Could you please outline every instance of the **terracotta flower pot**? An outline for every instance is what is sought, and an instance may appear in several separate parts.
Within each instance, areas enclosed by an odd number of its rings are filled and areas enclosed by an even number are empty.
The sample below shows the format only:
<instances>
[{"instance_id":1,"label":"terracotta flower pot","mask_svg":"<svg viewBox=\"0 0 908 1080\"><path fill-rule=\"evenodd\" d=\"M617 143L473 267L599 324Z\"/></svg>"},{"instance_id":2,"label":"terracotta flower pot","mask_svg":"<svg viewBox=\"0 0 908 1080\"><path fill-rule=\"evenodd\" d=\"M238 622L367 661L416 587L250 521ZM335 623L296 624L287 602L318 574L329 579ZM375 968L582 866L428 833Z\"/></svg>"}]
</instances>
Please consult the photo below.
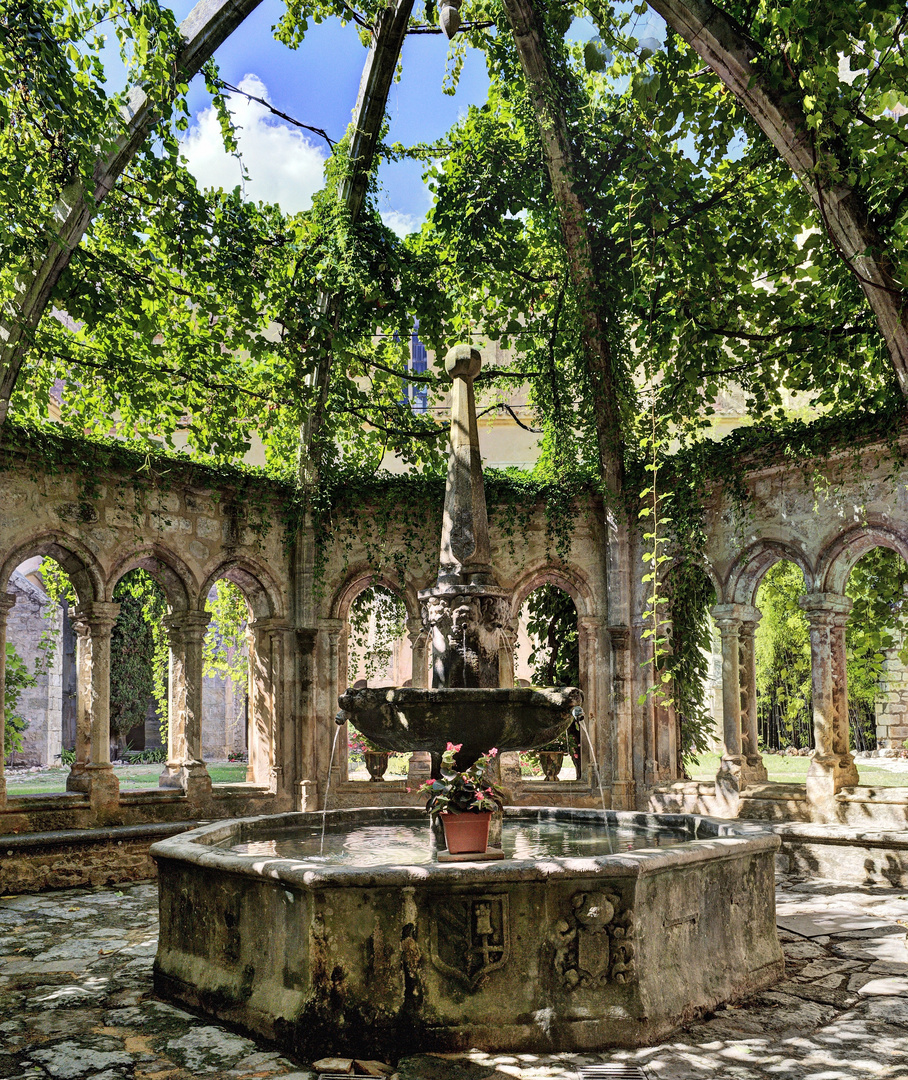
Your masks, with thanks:
<instances>
[{"instance_id":1,"label":"terracotta flower pot","mask_svg":"<svg viewBox=\"0 0 908 1080\"><path fill-rule=\"evenodd\" d=\"M368 772L371 781L382 781L389 764L390 752L384 751L374 751L366 750L364 753L365 766Z\"/></svg>"},{"instance_id":2,"label":"terracotta flower pot","mask_svg":"<svg viewBox=\"0 0 908 1080\"><path fill-rule=\"evenodd\" d=\"M487 851L489 830L492 812L479 812L451 813L445 812L440 815L444 830L446 845L449 853L481 853Z\"/></svg>"}]
</instances>

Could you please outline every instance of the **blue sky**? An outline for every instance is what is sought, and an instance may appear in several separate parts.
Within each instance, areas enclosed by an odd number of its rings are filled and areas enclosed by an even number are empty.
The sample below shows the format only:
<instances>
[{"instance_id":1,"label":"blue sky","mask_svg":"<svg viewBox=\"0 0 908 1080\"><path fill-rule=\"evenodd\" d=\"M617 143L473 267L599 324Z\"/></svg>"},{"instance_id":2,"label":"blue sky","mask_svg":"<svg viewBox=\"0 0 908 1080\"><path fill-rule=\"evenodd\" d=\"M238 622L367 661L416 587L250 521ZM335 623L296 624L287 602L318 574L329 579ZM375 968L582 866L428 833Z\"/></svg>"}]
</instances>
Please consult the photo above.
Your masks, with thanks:
<instances>
[{"instance_id":1,"label":"blue sky","mask_svg":"<svg viewBox=\"0 0 908 1080\"><path fill-rule=\"evenodd\" d=\"M282 0L265 0L215 54L223 78L304 123L325 130L333 139L341 138L350 121L367 52L353 24L342 26L337 18L311 25L299 49L292 50L275 40L272 31L285 9ZM443 93L448 45L442 35L417 35L405 40L401 79L392 86L388 107L390 125L389 140L407 145L440 139L471 104L481 104L486 98L489 83L483 53L469 48L455 95ZM230 105L237 126L240 149L248 179L242 184L246 198L279 203L287 213L305 209L322 183L327 150L326 142L278 119L265 108L233 94ZM219 126L200 75L191 83L189 99L193 119L182 144L189 166L203 186L231 189L243 180L239 162L224 153ZM425 163L409 161L381 164L379 208L387 224L402 234L419 227L430 205L430 195L421 178ZM108 46L104 53L110 87L122 84L124 74L114 47ZM639 20L636 32L662 37L662 21L650 13ZM589 21L577 20L567 36L583 41L596 35ZM194 0L175 0L170 4L179 21L192 9Z\"/></svg>"},{"instance_id":2,"label":"blue sky","mask_svg":"<svg viewBox=\"0 0 908 1080\"><path fill-rule=\"evenodd\" d=\"M366 52L353 25L342 26L336 18L311 26L301 46L294 51L275 41L271 29L285 9L280 0L265 0L215 55L224 80L268 100L282 111L339 139L350 121ZM483 54L470 49L455 96L442 93L448 42L439 35L418 35L405 41L402 79L393 85L389 99L390 140L408 144L440 138L471 104L485 101L488 81ZM234 98L235 120L241 125L240 148L250 180L245 189L249 198L277 201L289 212L305 207L319 183L327 146L315 136L306 136L268 114L263 108ZM203 183L230 188L240 181L239 164L224 156L204 83L200 77L194 80L189 93L193 119L185 149L191 167ZM423 166L420 162L384 163L381 172L380 209L390 225L401 230L418 226L429 207L429 194L421 180ZM193 7L191 0L180 0L171 5L179 20Z\"/></svg>"}]
</instances>

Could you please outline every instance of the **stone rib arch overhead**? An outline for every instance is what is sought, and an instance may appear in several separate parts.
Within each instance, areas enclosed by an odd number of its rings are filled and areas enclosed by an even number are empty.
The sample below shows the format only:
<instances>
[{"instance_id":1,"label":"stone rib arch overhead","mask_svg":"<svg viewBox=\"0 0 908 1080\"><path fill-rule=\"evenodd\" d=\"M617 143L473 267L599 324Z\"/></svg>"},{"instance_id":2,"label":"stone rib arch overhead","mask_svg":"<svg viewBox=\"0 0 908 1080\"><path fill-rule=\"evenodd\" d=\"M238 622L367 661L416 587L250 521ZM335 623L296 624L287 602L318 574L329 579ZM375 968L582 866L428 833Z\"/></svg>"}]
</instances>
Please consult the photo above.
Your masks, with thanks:
<instances>
[{"instance_id":1,"label":"stone rib arch overhead","mask_svg":"<svg viewBox=\"0 0 908 1080\"><path fill-rule=\"evenodd\" d=\"M777 562L788 561L796 565L802 571L807 589L811 589L816 578L814 570L807 556L796 547L784 541L772 540L762 540L746 549L736 560L729 573L723 589L717 588L717 602L754 606L757 591L767 570Z\"/></svg>"},{"instance_id":2,"label":"stone rib arch overhead","mask_svg":"<svg viewBox=\"0 0 908 1080\"><path fill-rule=\"evenodd\" d=\"M94 555L83 543L62 531L42 532L18 543L11 549L0 569L0 595L5 591L12 573L21 563L34 556L52 557L66 572L75 590L80 604L88 604L105 598L103 569Z\"/></svg>"},{"instance_id":3,"label":"stone rib arch overhead","mask_svg":"<svg viewBox=\"0 0 908 1080\"><path fill-rule=\"evenodd\" d=\"M137 569L145 570L163 591L171 612L186 611L192 607L192 600L197 594L196 580L191 570L179 557L163 545L155 543L126 551L116 557L107 579L105 597L110 600L119 581L128 573Z\"/></svg>"},{"instance_id":4,"label":"stone rib arch overhead","mask_svg":"<svg viewBox=\"0 0 908 1080\"><path fill-rule=\"evenodd\" d=\"M845 589L850 573L861 558L874 548L883 547L894 551L908 563L908 530L899 530L888 524L884 525L868 522L867 525L854 527L836 537L822 552L818 560L816 577L819 591L844 595Z\"/></svg>"}]
</instances>

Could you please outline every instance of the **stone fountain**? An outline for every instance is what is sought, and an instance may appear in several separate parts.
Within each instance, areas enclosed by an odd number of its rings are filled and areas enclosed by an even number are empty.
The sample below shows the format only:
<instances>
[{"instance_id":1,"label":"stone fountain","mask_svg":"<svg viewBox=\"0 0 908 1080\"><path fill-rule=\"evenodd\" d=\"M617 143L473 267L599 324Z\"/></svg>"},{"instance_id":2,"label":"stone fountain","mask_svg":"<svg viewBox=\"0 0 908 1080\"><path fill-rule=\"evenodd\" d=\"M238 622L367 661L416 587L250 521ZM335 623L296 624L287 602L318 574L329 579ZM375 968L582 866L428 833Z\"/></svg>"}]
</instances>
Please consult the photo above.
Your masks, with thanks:
<instances>
[{"instance_id":1,"label":"stone fountain","mask_svg":"<svg viewBox=\"0 0 908 1080\"><path fill-rule=\"evenodd\" d=\"M501 861L445 864L435 860L427 817L414 807L290 814L216 823L153 845L160 887L160 941L153 974L157 993L258 1035L307 1060L333 1053L390 1060L423 1050L572 1051L654 1043L697 1014L775 983L784 967L775 927L774 858L780 839L754 825L695 817L545 808L505 807ZM479 354L461 346L447 355L447 368L454 380L450 461L438 581L422 594L424 619L433 639L433 688L347 691L340 704L362 732L388 749L442 751L447 741L463 744L463 762L489 748L516 749L539 745L565 729L580 701L580 690L500 689L498 653L509 606L491 565L472 385L479 370ZM544 827L555 831L549 846L533 847L527 839ZM409 829L409 846L395 846Z\"/></svg>"},{"instance_id":2,"label":"stone fountain","mask_svg":"<svg viewBox=\"0 0 908 1080\"><path fill-rule=\"evenodd\" d=\"M457 761L463 768L488 749L517 750L542 746L563 732L580 709L582 694L578 688L501 688L500 665L504 628L510 620L510 597L500 586L492 564L473 384L481 369L480 352L463 344L448 351L444 367L453 382L449 455L438 576L434 586L419 593L423 623L432 644L432 688L349 689L340 697L339 724L348 719L373 742L389 751L429 750L436 760L449 741L463 745Z\"/></svg>"}]
</instances>

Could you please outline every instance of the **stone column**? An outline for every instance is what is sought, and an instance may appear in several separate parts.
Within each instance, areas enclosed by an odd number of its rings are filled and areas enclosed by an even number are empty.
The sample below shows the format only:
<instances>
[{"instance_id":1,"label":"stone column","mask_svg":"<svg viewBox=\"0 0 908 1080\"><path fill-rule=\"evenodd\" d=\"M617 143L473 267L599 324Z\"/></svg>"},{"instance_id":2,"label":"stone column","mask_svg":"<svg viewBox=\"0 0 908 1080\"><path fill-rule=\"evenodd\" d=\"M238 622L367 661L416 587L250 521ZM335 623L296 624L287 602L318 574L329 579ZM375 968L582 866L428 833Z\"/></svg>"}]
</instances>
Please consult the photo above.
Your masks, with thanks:
<instances>
[{"instance_id":1,"label":"stone column","mask_svg":"<svg viewBox=\"0 0 908 1080\"><path fill-rule=\"evenodd\" d=\"M635 784L633 774L632 737L632 719L629 696L630 676L630 629L625 626L610 626L608 630L612 656L612 713L615 725L613 734L614 756L612 786L612 809L635 810Z\"/></svg>"},{"instance_id":2,"label":"stone column","mask_svg":"<svg viewBox=\"0 0 908 1080\"><path fill-rule=\"evenodd\" d=\"M858 771L850 751L845 638L846 621L853 603L840 593L818 593L806 594L799 602L809 621L811 647L812 695L815 753L809 766L806 780L808 800L818 806L828 805L840 789L859 784Z\"/></svg>"},{"instance_id":3,"label":"stone column","mask_svg":"<svg viewBox=\"0 0 908 1080\"><path fill-rule=\"evenodd\" d=\"M339 707L338 700L340 693L340 637L347 627L341 619L321 619L318 623L326 638L328 649L327 679L328 711L329 722L327 731L323 732L323 745L319 747L317 777L320 794L320 808L325 808L329 786L347 779L346 725L338 736L334 719ZM332 746L334 746L333 764L330 778L328 774Z\"/></svg>"},{"instance_id":4,"label":"stone column","mask_svg":"<svg viewBox=\"0 0 908 1080\"><path fill-rule=\"evenodd\" d=\"M296 627L294 634L296 647L295 651L296 673L295 704L292 710L296 722L293 726L297 772L295 783L299 786L296 792L297 808L301 811L313 811L318 809L318 794L316 778L317 712L316 702L317 688L315 674L315 661L318 632L315 627Z\"/></svg>"},{"instance_id":5,"label":"stone column","mask_svg":"<svg viewBox=\"0 0 908 1080\"><path fill-rule=\"evenodd\" d=\"M211 794L211 781L202 756L202 697L203 641L211 615L205 611L190 610L177 612L165 617L164 623L169 635L171 653L169 707L168 762L159 780L161 787L182 787L189 797L204 799Z\"/></svg>"},{"instance_id":6,"label":"stone column","mask_svg":"<svg viewBox=\"0 0 908 1080\"><path fill-rule=\"evenodd\" d=\"M743 754L740 663L740 632L743 619L743 604L721 604L712 608L712 615L720 631L722 660L723 737L724 749L716 781L716 793L726 813L733 815L737 813L739 793L746 785L746 762Z\"/></svg>"},{"instance_id":7,"label":"stone column","mask_svg":"<svg viewBox=\"0 0 908 1080\"><path fill-rule=\"evenodd\" d=\"M515 688L515 671L514 650L517 638L517 626L513 623L505 623L499 630L499 688Z\"/></svg>"},{"instance_id":8,"label":"stone column","mask_svg":"<svg viewBox=\"0 0 908 1080\"><path fill-rule=\"evenodd\" d=\"M605 725L600 722L600 705L599 682L600 674L604 674L600 662L600 641L601 619L596 615L578 615L579 679L585 697L583 702L585 731L580 731L580 755L581 767L580 778L597 790L612 772L611 761L611 748L605 736Z\"/></svg>"},{"instance_id":9,"label":"stone column","mask_svg":"<svg viewBox=\"0 0 908 1080\"><path fill-rule=\"evenodd\" d=\"M284 715L284 641L290 630L283 619L258 619L250 625L254 638L255 664L252 671L256 709L251 727L258 744L252 781L276 794L283 790L283 769L289 748L285 748L283 735ZM250 765L254 758L250 752Z\"/></svg>"},{"instance_id":10,"label":"stone column","mask_svg":"<svg viewBox=\"0 0 908 1080\"><path fill-rule=\"evenodd\" d=\"M411 687L425 689L428 684L428 659L429 639L421 618L415 617L407 620L406 626L412 654ZM407 786L414 791L431 777L431 754L427 751L412 751L408 763Z\"/></svg>"},{"instance_id":11,"label":"stone column","mask_svg":"<svg viewBox=\"0 0 908 1080\"><path fill-rule=\"evenodd\" d=\"M16 602L16 595L8 593L0 598L0 808L6 805L5 753L3 749L5 744L5 687L6 665L6 639L8 614Z\"/></svg>"},{"instance_id":12,"label":"stone column","mask_svg":"<svg viewBox=\"0 0 908 1080\"><path fill-rule=\"evenodd\" d=\"M743 776L747 784L767 781L767 771L759 750L757 704L755 634L761 615L756 608L742 605L743 615L739 631L739 672L741 683L742 752L744 757Z\"/></svg>"},{"instance_id":13,"label":"stone column","mask_svg":"<svg viewBox=\"0 0 908 1080\"><path fill-rule=\"evenodd\" d=\"M415 688L426 688L428 684L428 651L429 643L427 634L421 618L417 617L407 619L406 626L408 637L411 647L412 662L411 667L411 686Z\"/></svg>"},{"instance_id":14,"label":"stone column","mask_svg":"<svg viewBox=\"0 0 908 1080\"><path fill-rule=\"evenodd\" d=\"M118 806L119 783L113 772L110 757L110 689L111 633L120 608L120 604L105 602L89 602L76 608L73 614L73 625L78 636L77 655L77 726L76 761L67 780L67 789L89 793L93 811L102 817L114 814Z\"/></svg>"}]
</instances>

